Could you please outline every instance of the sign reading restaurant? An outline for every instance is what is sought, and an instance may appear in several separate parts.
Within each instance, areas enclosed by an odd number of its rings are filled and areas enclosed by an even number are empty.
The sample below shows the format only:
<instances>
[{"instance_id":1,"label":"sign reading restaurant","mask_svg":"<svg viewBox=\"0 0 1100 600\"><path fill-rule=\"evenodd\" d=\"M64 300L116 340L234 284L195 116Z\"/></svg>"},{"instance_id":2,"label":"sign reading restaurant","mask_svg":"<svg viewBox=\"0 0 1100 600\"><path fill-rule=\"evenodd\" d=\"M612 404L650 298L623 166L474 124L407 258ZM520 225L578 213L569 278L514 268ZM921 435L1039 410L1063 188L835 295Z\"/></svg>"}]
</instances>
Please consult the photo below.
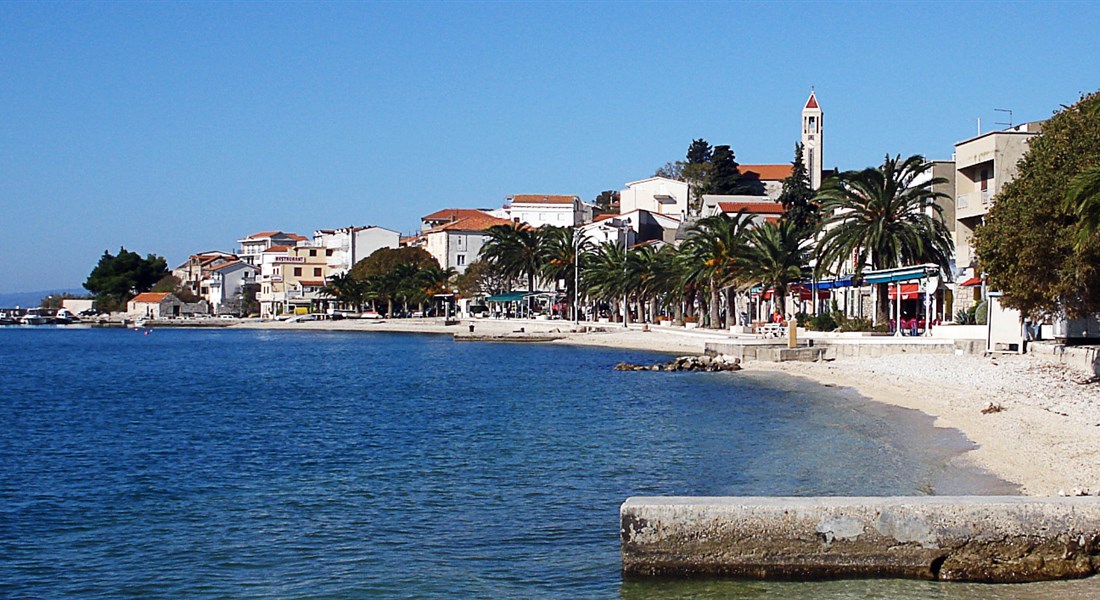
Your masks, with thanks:
<instances>
[{"instance_id":1,"label":"sign reading restaurant","mask_svg":"<svg viewBox=\"0 0 1100 600\"><path fill-rule=\"evenodd\" d=\"M281 257L275 257L274 260L275 263L306 263L306 257L294 256L283 256Z\"/></svg>"}]
</instances>

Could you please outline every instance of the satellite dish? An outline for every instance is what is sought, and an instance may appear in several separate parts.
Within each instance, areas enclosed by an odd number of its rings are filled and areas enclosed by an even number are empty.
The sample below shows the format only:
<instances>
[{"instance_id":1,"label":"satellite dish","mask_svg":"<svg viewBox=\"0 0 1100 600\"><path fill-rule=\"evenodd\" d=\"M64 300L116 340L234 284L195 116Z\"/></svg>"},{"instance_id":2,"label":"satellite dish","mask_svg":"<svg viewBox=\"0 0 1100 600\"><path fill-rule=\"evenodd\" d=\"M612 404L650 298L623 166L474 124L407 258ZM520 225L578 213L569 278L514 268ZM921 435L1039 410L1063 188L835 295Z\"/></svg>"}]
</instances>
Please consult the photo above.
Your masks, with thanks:
<instances>
[{"instance_id":1,"label":"satellite dish","mask_svg":"<svg viewBox=\"0 0 1100 600\"><path fill-rule=\"evenodd\" d=\"M939 276L928 277L926 284L926 294L934 294L937 290L939 286L940 282Z\"/></svg>"}]
</instances>

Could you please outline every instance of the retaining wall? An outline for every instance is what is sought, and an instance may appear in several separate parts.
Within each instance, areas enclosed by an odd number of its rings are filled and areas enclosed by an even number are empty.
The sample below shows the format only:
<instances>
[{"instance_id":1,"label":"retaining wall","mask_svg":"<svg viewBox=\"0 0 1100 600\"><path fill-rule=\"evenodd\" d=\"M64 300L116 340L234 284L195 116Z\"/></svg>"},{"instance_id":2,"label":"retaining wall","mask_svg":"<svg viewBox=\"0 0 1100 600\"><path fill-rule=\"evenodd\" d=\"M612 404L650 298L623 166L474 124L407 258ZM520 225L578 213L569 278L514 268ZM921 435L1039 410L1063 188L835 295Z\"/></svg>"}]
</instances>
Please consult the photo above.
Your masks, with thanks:
<instances>
[{"instance_id":1,"label":"retaining wall","mask_svg":"<svg viewBox=\"0 0 1100 600\"><path fill-rule=\"evenodd\" d=\"M983 582L1021 582L1093 576L1100 564L1100 497L1060 498L1002 497L858 497L779 498L755 497L637 497L626 500L620 511L623 572L627 576L685 576L714 575L753 578L815 579L850 577L890 577Z\"/></svg>"}]
</instances>

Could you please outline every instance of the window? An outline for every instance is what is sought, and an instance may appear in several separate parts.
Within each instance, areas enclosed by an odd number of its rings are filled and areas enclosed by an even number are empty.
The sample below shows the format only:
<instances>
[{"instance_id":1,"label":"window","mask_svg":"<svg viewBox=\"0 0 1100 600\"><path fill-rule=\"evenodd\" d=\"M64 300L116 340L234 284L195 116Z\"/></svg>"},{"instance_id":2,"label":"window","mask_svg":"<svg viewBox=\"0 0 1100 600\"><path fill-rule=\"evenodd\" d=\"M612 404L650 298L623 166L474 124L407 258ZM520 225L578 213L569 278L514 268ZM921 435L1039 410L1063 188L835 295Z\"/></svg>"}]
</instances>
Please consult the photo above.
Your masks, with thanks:
<instances>
[{"instance_id":1,"label":"window","mask_svg":"<svg viewBox=\"0 0 1100 600\"><path fill-rule=\"evenodd\" d=\"M334 252L334 250L332 249L326 249L326 256L330 257L333 256Z\"/></svg>"},{"instance_id":2,"label":"window","mask_svg":"<svg viewBox=\"0 0 1100 600\"><path fill-rule=\"evenodd\" d=\"M466 251L466 236L460 235L455 237L456 245L456 249L460 251Z\"/></svg>"},{"instance_id":3,"label":"window","mask_svg":"<svg viewBox=\"0 0 1100 600\"><path fill-rule=\"evenodd\" d=\"M457 255L456 256L456 264L459 266L464 266L465 264L465 258L466 258L464 254L459 254Z\"/></svg>"},{"instance_id":4,"label":"window","mask_svg":"<svg viewBox=\"0 0 1100 600\"><path fill-rule=\"evenodd\" d=\"M808 167L807 169L811 178L812 178L815 172L815 168L814 149L810 148L808 152Z\"/></svg>"},{"instance_id":5,"label":"window","mask_svg":"<svg viewBox=\"0 0 1100 600\"><path fill-rule=\"evenodd\" d=\"M317 256L317 252L315 249L311 249L310 251L309 249L309 256L311 257L315 257Z\"/></svg>"},{"instance_id":6,"label":"window","mask_svg":"<svg viewBox=\"0 0 1100 600\"><path fill-rule=\"evenodd\" d=\"M301 276L302 274L302 268L300 267L294 267L294 271L293 275L297 277Z\"/></svg>"},{"instance_id":7,"label":"window","mask_svg":"<svg viewBox=\"0 0 1100 600\"><path fill-rule=\"evenodd\" d=\"M990 173L988 169L982 169L980 173L980 190L984 191L988 190L988 182L990 178Z\"/></svg>"},{"instance_id":8,"label":"window","mask_svg":"<svg viewBox=\"0 0 1100 600\"><path fill-rule=\"evenodd\" d=\"M313 276L318 277L322 276L322 268L319 267L315 267L313 271Z\"/></svg>"}]
</instances>

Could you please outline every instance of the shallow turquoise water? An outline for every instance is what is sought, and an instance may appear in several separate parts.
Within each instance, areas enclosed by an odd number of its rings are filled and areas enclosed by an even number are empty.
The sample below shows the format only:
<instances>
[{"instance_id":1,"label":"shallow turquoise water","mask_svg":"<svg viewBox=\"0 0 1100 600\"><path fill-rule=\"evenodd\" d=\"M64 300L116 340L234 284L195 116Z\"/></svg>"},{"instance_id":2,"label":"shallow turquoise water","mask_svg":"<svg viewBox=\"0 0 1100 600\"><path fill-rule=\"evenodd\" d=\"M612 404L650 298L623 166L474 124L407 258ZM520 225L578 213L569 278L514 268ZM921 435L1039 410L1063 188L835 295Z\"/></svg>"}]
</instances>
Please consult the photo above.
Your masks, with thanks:
<instances>
[{"instance_id":1,"label":"shallow turquoise water","mask_svg":"<svg viewBox=\"0 0 1100 600\"><path fill-rule=\"evenodd\" d=\"M1076 598L1093 589L1092 581L1038 586L966 586L884 581L803 584L744 582L622 582L619 571L617 510L622 500L631 495L866 495L1004 491L997 480L946 464L969 445L955 432L933 429L927 416L864 402L847 393L773 375L612 372L615 362L659 360L647 353L541 345L455 344L444 337L373 334L158 330L146 335L130 330L0 329L0 424L0 597L613 597L636 598L925 597L938 598L1021 597L1053 591Z\"/></svg>"}]
</instances>

